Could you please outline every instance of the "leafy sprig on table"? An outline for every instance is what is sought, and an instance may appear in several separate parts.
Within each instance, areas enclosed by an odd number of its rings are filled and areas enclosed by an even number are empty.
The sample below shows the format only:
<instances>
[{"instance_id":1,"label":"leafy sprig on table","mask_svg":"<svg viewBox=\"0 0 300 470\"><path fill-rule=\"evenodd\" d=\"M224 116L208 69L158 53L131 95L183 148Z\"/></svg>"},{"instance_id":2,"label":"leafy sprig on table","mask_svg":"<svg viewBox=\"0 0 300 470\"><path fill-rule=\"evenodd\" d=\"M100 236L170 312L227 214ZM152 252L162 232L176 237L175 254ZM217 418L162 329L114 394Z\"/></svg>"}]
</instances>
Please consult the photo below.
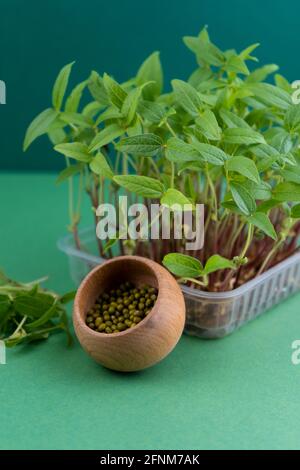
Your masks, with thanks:
<instances>
[{"instance_id":1,"label":"leafy sprig on table","mask_svg":"<svg viewBox=\"0 0 300 470\"><path fill-rule=\"evenodd\" d=\"M20 343L37 341L48 338L50 334L60 330L65 331L68 345L72 344L72 337L69 328L69 322L65 308L65 304L74 298L75 292L70 292L62 296L40 287L40 283L46 279L25 283L21 283L11 280L0 270L0 339L4 341L7 347L12 347Z\"/></svg>"},{"instance_id":2,"label":"leafy sprig on table","mask_svg":"<svg viewBox=\"0 0 300 470\"><path fill-rule=\"evenodd\" d=\"M227 290L238 286L290 255L296 250L299 233L300 203L300 106L292 103L292 88L286 79L277 73L273 84L264 81L279 68L272 63L249 71L248 63L258 61L252 54L259 44L254 44L239 52L233 49L222 51L211 42L207 29L203 29L197 37L184 37L185 45L195 54L197 68L186 81L176 79L171 81L172 91L163 94L163 73L158 52L151 54L140 67L135 77L121 84L106 73L102 76L93 71L86 81L79 83L66 98L68 81L73 63L66 65L59 73L52 92L52 106L36 117L27 130L24 143L24 150L40 135L48 134L55 150L66 157L66 169L59 174L58 182L69 180L70 229L74 234L76 246L81 248L78 226L80 219L81 193L84 189L90 198L94 211L106 196L113 203L120 192L127 191L132 201L142 198L147 202L157 199L166 206L201 203L205 203L205 244L203 250L191 253L203 267L214 255L228 260L231 266L224 267L221 261L218 269L206 275L205 288L209 290ZM151 257L160 263L169 252L184 254L184 241L172 240L151 240L148 244L141 240L116 240L105 245L98 240L99 252L102 257L112 256L111 247L118 242L120 253L134 253ZM87 88L93 99L87 104L80 107L81 97ZM74 192L74 175L78 176L78 193Z\"/></svg>"}]
</instances>

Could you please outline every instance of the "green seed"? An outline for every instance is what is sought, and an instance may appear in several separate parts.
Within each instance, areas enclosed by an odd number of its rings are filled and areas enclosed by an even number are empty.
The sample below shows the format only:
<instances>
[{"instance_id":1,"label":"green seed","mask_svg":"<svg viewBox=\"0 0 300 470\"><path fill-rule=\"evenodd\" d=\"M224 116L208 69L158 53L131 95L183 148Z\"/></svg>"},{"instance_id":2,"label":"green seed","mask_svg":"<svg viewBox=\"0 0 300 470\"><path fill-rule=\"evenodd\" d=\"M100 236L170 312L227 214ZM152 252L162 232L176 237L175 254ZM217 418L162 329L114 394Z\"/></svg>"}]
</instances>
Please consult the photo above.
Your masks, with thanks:
<instances>
[{"instance_id":1,"label":"green seed","mask_svg":"<svg viewBox=\"0 0 300 470\"><path fill-rule=\"evenodd\" d=\"M108 334L122 331L135 326L140 322L149 314L157 298L157 291L155 288L145 285L139 288L135 287L129 282L125 282L108 292L103 292L97 299L94 305L87 314L86 323L91 329Z\"/></svg>"}]
</instances>

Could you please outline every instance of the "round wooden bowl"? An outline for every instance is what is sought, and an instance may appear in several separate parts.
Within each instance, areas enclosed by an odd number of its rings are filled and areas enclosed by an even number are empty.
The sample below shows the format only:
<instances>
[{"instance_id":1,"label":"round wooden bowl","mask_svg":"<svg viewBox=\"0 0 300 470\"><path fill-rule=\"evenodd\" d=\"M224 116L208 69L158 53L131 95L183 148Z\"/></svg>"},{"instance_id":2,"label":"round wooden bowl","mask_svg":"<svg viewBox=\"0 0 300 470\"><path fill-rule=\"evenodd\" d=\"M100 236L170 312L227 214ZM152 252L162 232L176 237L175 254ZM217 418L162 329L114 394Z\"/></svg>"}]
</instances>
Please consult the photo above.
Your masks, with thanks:
<instances>
[{"instance_id":1,"label":"round wooden bowl","mask_svg":"<svg viewBox=\"0 0 300 470\"><path fill-rule=\"evenodd\" d=\"M73 321L76 334L84 350L97 362L110 369L121 371L136 371L152 366L168 355L175 346L183 331L185 320L185 305L182 292L173 276L164 268L155 262L145 258L136 256L120 256L112 259L94 268L84 279L77 292L74 303ZM88 311L94 304L98 296L103 292L113 288L125 281L130 281L139 287L145 284L155 287L158 291L158 296L153 308L146 318L134 327L118 333L107 334L94 331L86 325L85 320Z\"/></svg>"}]
</instances>

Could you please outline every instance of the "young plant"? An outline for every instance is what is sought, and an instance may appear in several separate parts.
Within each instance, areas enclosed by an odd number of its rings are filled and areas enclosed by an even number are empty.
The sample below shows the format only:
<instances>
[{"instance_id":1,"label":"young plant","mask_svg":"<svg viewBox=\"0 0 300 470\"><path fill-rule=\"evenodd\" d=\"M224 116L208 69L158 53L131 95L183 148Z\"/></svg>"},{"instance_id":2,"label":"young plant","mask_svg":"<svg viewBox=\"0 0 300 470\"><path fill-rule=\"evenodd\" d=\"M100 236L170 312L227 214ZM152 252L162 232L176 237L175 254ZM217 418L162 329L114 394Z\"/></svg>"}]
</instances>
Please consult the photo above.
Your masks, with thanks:
<instances>
[{"instance_id":1,"label":"young plant","mask_svg":"<svg viewBox=\"0 0 300 470\"><path fill-rule=\"evenodd\" d=\"M143 197L146 204L159 201L163 204L203 203L205 207L205 239L204 248L191 253L198 270L196 276L181 274L172 264L173 258L165 257L165 264L181 277L197 286L200 278L201 288L213 291L230 290L242 284L295 252L300 229L299 217L300 187L300 157L299 144L300 122L300 106L292 103L290 84L279 74L275 74L275 85L264 81L279 68L274 64L248 69L248 63L258 61L252 54L259 44L254 44L239 52L232 49L223 52L211 42L207 30L203 29L197 37L184 37L185 45L196 55L197 68L186 81L173 79L171 92L163 93L163 74L158 52L154 53L142 64L135 77L121 84L107 74L101 76L94 71L65 97L72 64L65 66L59 74L52 91L52 106L37 116L27 130L24 143L25 151L39 135L48 134L55 150L66 158L66 169L58 176L58 183L68 180L70 225L77 247L81 247L78 226L80 219L81 194L84 189L91 201L94 213L100 202L115 202L119 193L127 191L133 203ZM160 263L169 252L184 254L184 240L122 240L117 238L106 243L98 240L99 253L103 257L112 256L112 246L118 244L119 253L134 253L151 257ZM93 99L87 104L80 106L82 94L87 88ZM79 187L74 192L74 181ZM211 270L210 264L219 268Z\"/></svg>"},{"instance_id":2,"label":"young plant","mask_svg":"<svg viewBox=\"0 0 300 470\"><path fill-rule=\"evenodd\" d=\"M57 331L65 331L69 345L72 341L72 337L70 333L68 319L65 308L65 304L72 300L75 293L71 292L61 296L51 291L41 288L39 284L46 279L27 283L21 283L11 280L2 272L0 272L0 340L4 340L6 347L12 347L20 343L38 341L38 340L47 339L49 335Z\"/></svg>"}]
</instances>

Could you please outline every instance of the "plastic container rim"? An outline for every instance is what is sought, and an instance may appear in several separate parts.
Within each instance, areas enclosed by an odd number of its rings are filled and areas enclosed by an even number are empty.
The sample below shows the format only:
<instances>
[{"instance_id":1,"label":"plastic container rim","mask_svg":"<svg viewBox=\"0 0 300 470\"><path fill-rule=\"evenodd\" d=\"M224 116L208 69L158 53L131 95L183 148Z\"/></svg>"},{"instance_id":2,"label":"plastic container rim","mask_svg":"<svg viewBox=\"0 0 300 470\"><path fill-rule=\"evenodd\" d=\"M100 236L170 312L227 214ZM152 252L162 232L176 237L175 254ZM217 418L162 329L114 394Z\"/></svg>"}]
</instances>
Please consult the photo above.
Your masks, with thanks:
<instances>
[{"instance_id":1,"label":"plastic container rim","mask_svg":"<svg viewBox=\"0 0 300 470\"><path fill-rule=\"evenodd\" d=\"M269 269L265 272L242 285L230 291L222 292L209 292L196 289L183 285L180 286L184 294L193 298L213 300L225 300L235 298L240 296L250 289L255 287L274 275L284 270L294 264L300 261L300 252L298 252ZM89 262L99 264L99 260L105 260L99 256L95 256L80 250L70 245L70 241L73 241L73 235L69 234L59 239L57 245L60 250L70 256L75 256ZM91 232L91 228L86 228L79 231L80 235L88 234Z\"/></svg>"}]
</instances>

